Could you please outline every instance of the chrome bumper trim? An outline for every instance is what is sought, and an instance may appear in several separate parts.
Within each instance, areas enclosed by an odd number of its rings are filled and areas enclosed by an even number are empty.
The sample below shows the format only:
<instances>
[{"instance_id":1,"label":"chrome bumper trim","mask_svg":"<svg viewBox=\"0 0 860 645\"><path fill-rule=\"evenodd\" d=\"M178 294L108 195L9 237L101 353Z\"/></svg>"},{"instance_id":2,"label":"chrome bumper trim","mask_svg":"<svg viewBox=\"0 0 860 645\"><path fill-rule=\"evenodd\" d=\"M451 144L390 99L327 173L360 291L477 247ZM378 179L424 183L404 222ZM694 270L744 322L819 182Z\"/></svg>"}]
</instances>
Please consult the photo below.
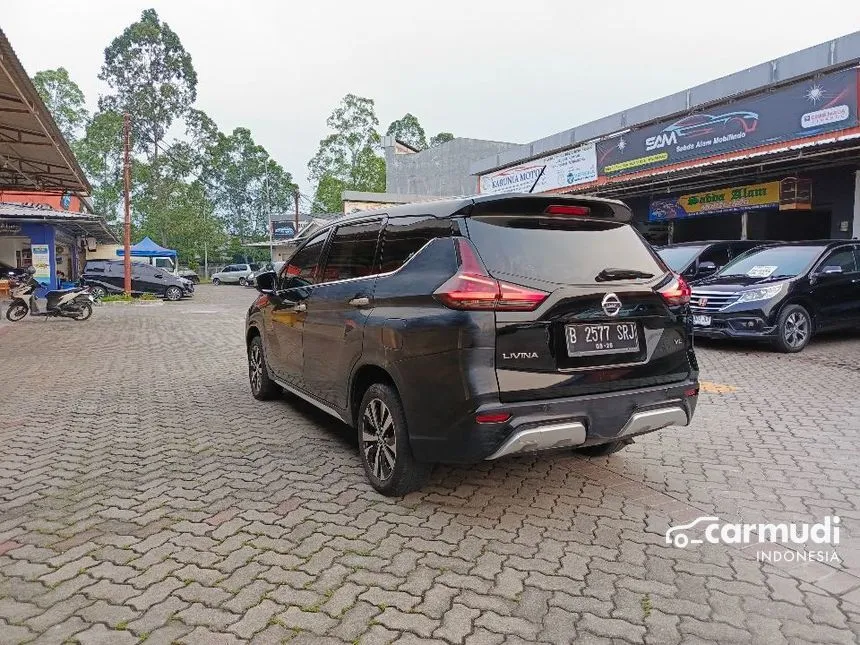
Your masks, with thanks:
<instances>
[{"instance_id":1,"label":"chrome bumper trim","mask_svg":"<svg viewBox=\"0 0 860 645\"><path fill-rule=\"evenodd\" d=\"M547 425L527 429L516 432L503 443L501 447L488 457L487 460L492 460L512 454L571 447L584 443L586 438L586 430L584 424L577 422L568 422L559 424Z\"/></svg>"},{"instance_id":2,"label":"chrome bumper trim","mask_svg":"<svg viewBox=\"0 0 860 645\"><path fill-rule=\"evenodd\" d=\"M660 429L670 425L687 426L689 422L686 411L680 407L668 407L634 413L629 419L620 432L619 437L638 434Z\"/></svg>"}]
</instances>

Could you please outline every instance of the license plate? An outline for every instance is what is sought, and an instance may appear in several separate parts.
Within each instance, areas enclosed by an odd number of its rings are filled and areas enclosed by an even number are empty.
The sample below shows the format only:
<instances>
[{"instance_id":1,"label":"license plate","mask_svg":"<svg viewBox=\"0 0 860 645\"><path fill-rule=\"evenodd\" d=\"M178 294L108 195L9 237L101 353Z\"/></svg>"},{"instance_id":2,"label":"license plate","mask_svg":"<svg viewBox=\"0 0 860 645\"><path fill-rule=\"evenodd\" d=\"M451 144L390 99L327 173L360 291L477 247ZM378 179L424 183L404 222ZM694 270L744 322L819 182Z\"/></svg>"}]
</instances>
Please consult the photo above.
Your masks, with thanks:
<instances>
[{"instance_id":1,"label":"license plate","mask_svg":"<svg viewBox=\"0 0 860 645\"><path fill-rule=\"evenodd\" d=\"M701 326L706 327L711 325L711 316L705 315L693 315L693 326Z\"/></svg>"},{"instance_id":2,"label":"license plate","mask_svg":"<svg viewBox=\"0 0 860 645\"><path fill-rule=\"evenodd\" d=\"M589 355L637 352L640 346L636 322L613 322L609 323L581 324L567 325L565 331L568 355L571 357Z\"/></svg>"}]
</instances>

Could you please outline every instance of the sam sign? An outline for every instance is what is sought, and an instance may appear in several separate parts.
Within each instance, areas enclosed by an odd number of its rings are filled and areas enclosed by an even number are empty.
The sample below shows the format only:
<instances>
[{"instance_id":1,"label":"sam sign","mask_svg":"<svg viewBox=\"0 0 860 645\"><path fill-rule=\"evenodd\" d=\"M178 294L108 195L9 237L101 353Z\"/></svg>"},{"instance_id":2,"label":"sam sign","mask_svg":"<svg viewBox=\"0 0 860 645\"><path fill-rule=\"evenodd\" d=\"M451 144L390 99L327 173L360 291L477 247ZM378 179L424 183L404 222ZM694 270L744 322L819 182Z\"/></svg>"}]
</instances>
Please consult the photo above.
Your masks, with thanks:
<instances>
[{"instance_id":1,"label":"sam sign","mask_svg":"<svg viewBox=\"0 0 860 645\"><path fill-rule=\"evenodd\" d=\"M744 211L778 206L780 202L780 181L774 181L684 195L652 201L649 211L649 221L656 222L688 218L716 213Z\"/></svg>"},{"instance_id":2,"label":"sam sign","mask_svg":"<svg viewBox=\"0 0 860 645\"><path fill-rule=\"evenodd\" d=\"M281 221L272 221L271 225L272 227L272 238L276 240L292 239L296 234L295 226L294 222L285 220Z\"/></svg>"}]
</instances>

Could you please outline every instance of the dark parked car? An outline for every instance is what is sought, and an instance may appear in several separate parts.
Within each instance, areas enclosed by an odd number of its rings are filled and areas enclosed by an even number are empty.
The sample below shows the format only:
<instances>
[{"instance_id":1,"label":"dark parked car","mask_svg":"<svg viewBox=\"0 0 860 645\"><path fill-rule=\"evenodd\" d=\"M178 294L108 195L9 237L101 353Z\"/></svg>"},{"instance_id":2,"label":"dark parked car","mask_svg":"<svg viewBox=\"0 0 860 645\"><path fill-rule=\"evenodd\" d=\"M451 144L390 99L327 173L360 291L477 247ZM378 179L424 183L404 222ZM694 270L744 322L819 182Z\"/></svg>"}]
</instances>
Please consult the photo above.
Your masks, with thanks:
<instances>
[{"instance_id":1,"label":"dark parked car","mask_svg":"<svg viewBox=\"0 0 860 645\"><path fill-rule=\"evenodd\" d=\"M4 262L0 262L0 279L9 279L18 281L28 276L27 268L17 268Z\"/></svg>"},{"instance_id":2,"label":"dark parked car","mask_svg":"<svg viewBox=\"0 0 860 645\"><path fill-rule=\"evenodd\" d=\"M735 259L714 276L695 283L692 288L691 308L696 336L716 338L750 338L767 340L783 352L799 352L805 347L817 331L854 327L860 324L860 247L855 240L781 243L755 249Z\"/></svg>"},{"instance_id":3,"label":"dark parked car","mask_svg":"<svg viewBox=\"0 0 860 645\"><path fill-rule=\"evenodd\" d=\"M131 288L134 295L149 293L155 294L172 301L176 301L193 293L194 285L190 280L176 276L161 268L146 264L132 262ZM97 299L109 294L118 294L124 292L124 262L120 260L91 260L86 262L85 269L80 281L83 284L90 287L91 292Z\"/></svg>"},{"instance_id":4,"label":"dark parked car","mask_svg":"<svg viewBox=\"0 0 860 645\"><path fill-rule=\"evenodd\" d=\"M622 202L593 198L508 195L436 201L347 216L310 236L279 274L258 277L260 294L248 311L246 329L251 389L254 397L265 400L286 389L357 429L360 456L371 484L385 495L402 495L421 486L433 463L470 463L544 449L585 448L591 454L609 454L625 446L634 436L671 425L689 424L698 395L697 367L689 329L689 286L673 274L628 223L632 214Z\"/></svg>"},{"instance_id":5,"label":"dark parked car","mask_svg":"<svg viewBox=\"0 0 860 645\"><path fill-rule=\"evenodd\" d=\"M714 274L734 258L755 247L773 243L768 241L744 240L734 240L732 241L702 241L673 244L657 248L657 252L671 270L681 275L688 281L699 280Z\"/></svg>"}]
</instances>

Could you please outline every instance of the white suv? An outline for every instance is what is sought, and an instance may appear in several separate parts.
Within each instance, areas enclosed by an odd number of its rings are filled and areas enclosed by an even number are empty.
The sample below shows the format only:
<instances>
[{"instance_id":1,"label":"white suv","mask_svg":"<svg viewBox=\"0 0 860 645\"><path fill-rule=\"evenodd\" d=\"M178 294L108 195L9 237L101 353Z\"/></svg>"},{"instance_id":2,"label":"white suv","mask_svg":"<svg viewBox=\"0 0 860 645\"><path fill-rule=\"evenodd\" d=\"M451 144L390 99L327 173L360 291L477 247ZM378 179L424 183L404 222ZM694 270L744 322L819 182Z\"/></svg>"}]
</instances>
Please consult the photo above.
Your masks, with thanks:
<instances>
[{"instance_id":1,"label":"white suv","mask_svg":"<svg viewBox=\"0 0 860 645\"><path fill-rule=\"evenodd\" d=\"M259 265L255 263L250 264L232 264L225 267L221 271L217 272L212 275L212 284L217 285L224 283L237 283L244 286L247 282L250 275L255 271L259 269Z\"/></svg>"}]
</instances>

